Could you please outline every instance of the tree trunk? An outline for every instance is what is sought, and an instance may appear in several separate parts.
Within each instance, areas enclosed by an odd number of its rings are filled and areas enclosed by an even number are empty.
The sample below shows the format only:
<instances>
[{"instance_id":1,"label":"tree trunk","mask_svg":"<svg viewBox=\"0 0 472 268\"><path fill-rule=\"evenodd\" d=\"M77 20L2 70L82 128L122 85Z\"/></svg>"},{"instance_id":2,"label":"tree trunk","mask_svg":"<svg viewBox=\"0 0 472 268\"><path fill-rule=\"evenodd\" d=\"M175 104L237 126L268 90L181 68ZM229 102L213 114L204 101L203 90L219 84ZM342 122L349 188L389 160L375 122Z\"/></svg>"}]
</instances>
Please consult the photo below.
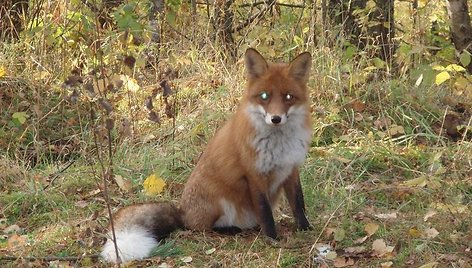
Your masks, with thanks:
<instances>
[{"instance_id":1,"label":"tree trunk","mask_svg":"<svg viewBox=\"0 0 472 268\"><path fill-rule=\"evenodd\" d=\"M390 65L394 53L395 47L393 40L395 32L394 15L394 0L375 0L375 6L367 7L367 0L332 0L328 2L327 7L327 16L331 25L342 25L342 32L349 42L358 48L363 50L369 48L371 56L380 58ZM368 22L362 19L368 16Z\"/></svg>"},{"instance_id":2,"label":"tree trunk","mask_svg":"<svg viewBox=\"0 0 472 268\"><path fill-rule=\"evenodd\" d=\"M351 43L356 46L362 49L366 46L365 37L362 37L362 25L360 25L356 19L356 16L352 13L357 9L364 9L366 5L367 0L329 0L327 11L329 19L331 25L342 25L342 32Z\"/></svg>"},{"instance_id":3,"label":"tree trunk","mask_svg":"<svg viewBox=\"0 0 472 268\"><path fill-rule=\"evenodd\" d=\"M161 41L161 33L162 27L161 29L162 22L164 18L164 0L153 0L151 1L153 5L149 13L149 22L151 29L152 27L153 33L151 39L153 43L160 43Z\"/></svg>"},{"instance_id":4,"label":"tree trunk","mask_svg":"<svg viewBox=\"0 0 472 268\"><path fill-rule=\"evenodd\" d=\"M450 21L450 29L452 41L456 49L459 54L467 51L472 54L472 31L471 20L468 11L469 11L468 7L467 0L447 0L447 8ZM469 73L472 73L472 63L465 67Z\"/></svg>"},{"instance_id":5,"label":"tree trunk","mask_svg":"<svg viewBox=\"0 0 472 268\"><path fill-rule=\"evenodd\" d=\"M234 0L216 0L214 10L214 17L213 24L215 32L214 38L217 45L222 46L227 54L229 54L232 59L236 58L236 53L233 36L232 37L233 19L233 14L231 8Z\"/></svg>"},{"instance_id":6,"label":"tree trunk","mask_svg":"<svg viewBox=\"0 0 472 268\"><path fill-rule=\"evenodd\" d=\"M379 47L378 51L374 54L389 64L394 52L395 46L393 40L395 32L394 15L394 0L377 0L375 10L370 14L369 19L370 22L374 22L372 27L369 28L369 36L372 38L373 44Z\"/></svg>"}]
</instances>

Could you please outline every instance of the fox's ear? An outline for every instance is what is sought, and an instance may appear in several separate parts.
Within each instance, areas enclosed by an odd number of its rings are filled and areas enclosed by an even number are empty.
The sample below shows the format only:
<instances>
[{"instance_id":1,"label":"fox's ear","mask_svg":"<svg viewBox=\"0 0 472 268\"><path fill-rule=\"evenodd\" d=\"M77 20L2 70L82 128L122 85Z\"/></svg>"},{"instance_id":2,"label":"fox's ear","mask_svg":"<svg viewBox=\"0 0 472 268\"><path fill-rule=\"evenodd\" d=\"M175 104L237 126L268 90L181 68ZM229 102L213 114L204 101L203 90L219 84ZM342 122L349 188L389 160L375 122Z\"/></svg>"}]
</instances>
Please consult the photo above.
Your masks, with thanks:
<instances>
[{"instance_id":1,"label":"fox's ear","mask_svg":"<svg viewBox=\"0 0 472 268\"><path fill-rule=\"evenodd\" d=\"M249 79L252 79L257 78L261 76L267 71L268 67L268 65L266 61L262 55L256 50L252 48L248 48L245 53L245 62L246 72Z\"/></svg>"},{"instance_id":2,"label":"fox's ear","mask_svg":"<svg viewBox=\"0 0 472 268\"><path fill-rule=\"evenodd\" d=\"M300 79L305 83L308 81L310 73L311 65L311 60L312 58L310 53L308 52L304 52L299 55L293 60L290 63L289 67L289 71L290 75L296 78Z\"/></svg>"}]
</instances>

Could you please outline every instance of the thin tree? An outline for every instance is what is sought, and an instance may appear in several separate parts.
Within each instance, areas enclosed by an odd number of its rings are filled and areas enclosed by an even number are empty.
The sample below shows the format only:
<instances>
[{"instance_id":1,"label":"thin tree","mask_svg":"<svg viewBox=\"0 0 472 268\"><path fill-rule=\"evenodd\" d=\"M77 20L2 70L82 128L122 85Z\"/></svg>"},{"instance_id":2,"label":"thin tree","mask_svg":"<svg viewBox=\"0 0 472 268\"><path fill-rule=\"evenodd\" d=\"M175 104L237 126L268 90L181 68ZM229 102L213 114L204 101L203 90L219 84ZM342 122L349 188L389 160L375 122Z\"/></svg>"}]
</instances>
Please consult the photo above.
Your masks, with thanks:
<instances>
[{"instance_id":1,"label":"thin tree","mask_svg":"<svg viewBox=\"0 0 472 268\"><path fill-rule=\"evenodd\" d=\"M323 14L323 21L327 22L326 17L328 17L330 25L341 25L341 31L348 41L360 49L374 48L373 52L371 56L380 58L390 64L394 51L395 45L393 39L395 35L394 12L394 0L374 0L375 6L369 5L367 0L333 0L327 2L323 1L323 9L327 14ZM368 17L367 21L363 20L362 17Z\"/></svg>"},{"instance_id":2,"label":"thin tree","mask_svg":"<svg viewBox=\"0 0 472 268\"><path fill-rule=\"evenodd\" d=\"M450 29L452 41L455 47L458 54L464 53L466 51L472 55L472 31L471 20L469 14L469 10L467 0L447 0L447 8L450 21ZM466 68L468 72L472 74L472 65L470 62Z\"/></svg>"}]
</instances>

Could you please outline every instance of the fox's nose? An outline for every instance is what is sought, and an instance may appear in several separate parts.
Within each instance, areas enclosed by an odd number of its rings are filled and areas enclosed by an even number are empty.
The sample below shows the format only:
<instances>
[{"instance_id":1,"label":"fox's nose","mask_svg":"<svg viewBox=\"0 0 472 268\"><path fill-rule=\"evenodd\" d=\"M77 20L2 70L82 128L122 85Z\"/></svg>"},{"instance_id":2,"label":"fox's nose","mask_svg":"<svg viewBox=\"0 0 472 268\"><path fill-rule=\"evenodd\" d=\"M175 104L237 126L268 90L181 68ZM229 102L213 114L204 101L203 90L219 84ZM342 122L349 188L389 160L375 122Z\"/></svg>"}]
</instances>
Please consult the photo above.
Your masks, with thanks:
<instances>
[{"instance_id":1,"label":"fox's nose","mask_svg":"<svg viewBox=\"0 0 472 268\"><path fill-rule=\"evenodd\" d=\"M271 117L271 122L274 124L279 124L282 120L282 118L280 116L276 115L275 115Z\"/></svg>"}]
</instances>

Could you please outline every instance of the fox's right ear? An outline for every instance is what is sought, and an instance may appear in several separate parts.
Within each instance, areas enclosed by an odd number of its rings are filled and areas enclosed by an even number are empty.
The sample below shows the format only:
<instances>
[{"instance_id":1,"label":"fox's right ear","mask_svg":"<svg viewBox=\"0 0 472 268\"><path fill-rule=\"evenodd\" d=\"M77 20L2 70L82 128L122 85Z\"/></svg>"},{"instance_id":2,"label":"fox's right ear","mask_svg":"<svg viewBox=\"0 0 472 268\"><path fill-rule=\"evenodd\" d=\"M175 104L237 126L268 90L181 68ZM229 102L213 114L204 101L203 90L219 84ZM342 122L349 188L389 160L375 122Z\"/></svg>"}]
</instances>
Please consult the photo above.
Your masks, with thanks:
<instances>
[{"instance_id":1,"label":"fox's right ear","mask_svg":"<svg viewBox=\"0 0 472 268\"><path fill-rule=\"evenodd\" d=\"M262 55L256 50L252 48L248 48L245 53L245 62L246 72L249 79L253 79L257 78L261 76L267 71L268 67L268 65L266 61Z\"/></svg>"}]
</instances>

